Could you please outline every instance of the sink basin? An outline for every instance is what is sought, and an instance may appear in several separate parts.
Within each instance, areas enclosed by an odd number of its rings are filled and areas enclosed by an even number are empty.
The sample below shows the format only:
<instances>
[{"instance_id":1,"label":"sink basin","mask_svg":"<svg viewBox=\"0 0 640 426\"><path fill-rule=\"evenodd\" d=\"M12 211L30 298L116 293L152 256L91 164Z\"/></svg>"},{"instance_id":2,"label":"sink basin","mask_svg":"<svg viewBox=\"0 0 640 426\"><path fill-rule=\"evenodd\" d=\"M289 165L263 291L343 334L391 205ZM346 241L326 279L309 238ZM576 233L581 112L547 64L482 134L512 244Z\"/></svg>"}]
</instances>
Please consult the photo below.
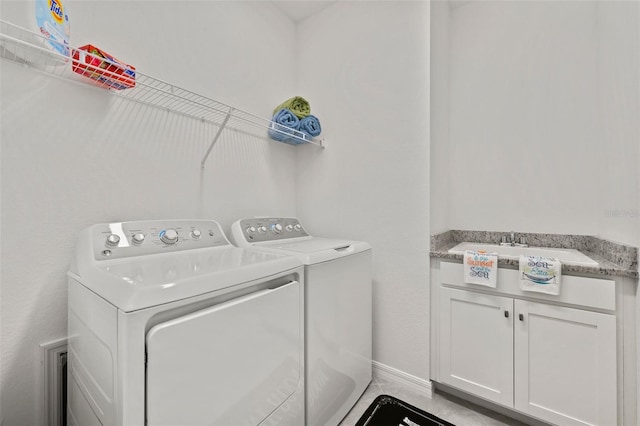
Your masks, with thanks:
<instances>
[{"instance_id":1,"label":"sink basin","mask_svg":"<svg viewBox=\"0 0 640 426\"><path fill-rule=\"evenodd\" d=\"M532 247L503 246L496 244L474 243L463 242L447 251L451 254L464 254L465 250L478 251L485 251L489 253L497 253L499 258L512 259L519 259L519 255L526 255L558 258L562 263L575 265L588 266L598 266L597 262L575 249Z\"/></svg>"}]
</instances>

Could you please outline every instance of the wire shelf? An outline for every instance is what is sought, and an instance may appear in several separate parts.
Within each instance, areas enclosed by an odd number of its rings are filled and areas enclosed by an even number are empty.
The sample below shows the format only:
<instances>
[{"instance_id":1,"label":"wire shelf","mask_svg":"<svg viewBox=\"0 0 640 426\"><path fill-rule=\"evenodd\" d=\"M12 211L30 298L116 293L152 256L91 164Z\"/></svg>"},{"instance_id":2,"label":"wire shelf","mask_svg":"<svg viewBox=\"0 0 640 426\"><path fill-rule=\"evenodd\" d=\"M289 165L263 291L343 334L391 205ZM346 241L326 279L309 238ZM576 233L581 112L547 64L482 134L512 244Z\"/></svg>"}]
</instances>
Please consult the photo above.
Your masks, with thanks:
<instances>
[{"instance_id":1,"label":"wire shelf","mask_svg":"<svg viewBox=\"0 0 640 426\"><path fill-rule=\"evenodd\" d=\"M109 60L95 54L66 46L56 50L68 51L68 55L61 54L47 46L57 42L42 35L0 19L0 57L33 68L50 75L76 82L100 87L119 97L220 126L201 163L203 168L213 147L226 127L249 133L267 139L267 132L282 136L282 142L294 145L311 144L324 148L323 141L296 130L288 129L283 131L279 125L270 120L241 110L142 73L132 67Z\"/></svg>"}]
</instances>

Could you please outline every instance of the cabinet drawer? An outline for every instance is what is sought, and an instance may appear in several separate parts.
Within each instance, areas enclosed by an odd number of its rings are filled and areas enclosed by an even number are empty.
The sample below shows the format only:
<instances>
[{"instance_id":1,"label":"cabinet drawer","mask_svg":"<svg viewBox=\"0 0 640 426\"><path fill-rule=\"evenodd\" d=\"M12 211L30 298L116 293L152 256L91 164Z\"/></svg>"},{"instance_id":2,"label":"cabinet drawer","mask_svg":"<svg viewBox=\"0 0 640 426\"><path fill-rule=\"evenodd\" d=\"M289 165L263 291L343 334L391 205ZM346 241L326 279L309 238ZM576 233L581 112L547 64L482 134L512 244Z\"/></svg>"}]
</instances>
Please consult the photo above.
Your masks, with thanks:
<instances>
[{"instance_id":1,"label":"cabinet drawer","mask_svg":"<svg viewBox=\"0 0 640 426\"><path fill-rule=\"evenodd\" d=\"M611 311L615 311L615 281L606 279L590 278L565 275L561 276L560 294L556 296L541 293L522 291L519 286L519 270L498 268L497 288L495 289L479 285L464 283L462 263L440 262L440 281L442 285L471 289L484 290L517 297L525 297L551 301Z\"/></svg>"}]
</instances>

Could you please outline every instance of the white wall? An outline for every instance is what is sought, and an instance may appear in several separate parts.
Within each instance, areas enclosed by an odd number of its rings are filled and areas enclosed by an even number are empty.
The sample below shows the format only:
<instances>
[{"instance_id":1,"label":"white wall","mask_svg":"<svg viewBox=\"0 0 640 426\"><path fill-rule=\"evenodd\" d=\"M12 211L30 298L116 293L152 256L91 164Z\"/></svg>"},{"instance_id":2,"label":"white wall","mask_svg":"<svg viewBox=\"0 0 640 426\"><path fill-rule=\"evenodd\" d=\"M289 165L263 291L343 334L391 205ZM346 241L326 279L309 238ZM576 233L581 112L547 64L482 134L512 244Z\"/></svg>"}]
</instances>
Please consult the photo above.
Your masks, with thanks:
<instances>
[{"instance_id":1,"label":"white wall","mask_svg":"<svg viewBox=\"0 0 640 426\"><path fill-rule=\"evenodd\" d=\"M438 228L587 234L635 245L640 244L638 146L640 113L637 2L514 2L483 1L462 3L450 10L449 131L449 139L437 135L432 142L432 164L446 164L447 171L439 175L441 181L432 183L432 194L448 193L448 203L432 203L432 221L447 215L447 227L438 222ZM444 114L436 109L447 105L443 102L434 107L433 117Z\"/></svg>"},{"instance_id":2,"label":"white wall","mask_svg":"<svg viewBox=\"0 0 640 426\"><path fill-rule=\"evenodd\" d=\"M431 15L430 24L431 32L430 61L430 110L431 116L430 128L430 215L431 235L436 234L449 230L448 216L450 199L449 194L449 117L450 29L450 4L446 1L433 1L431 5Z\"/></svg>"},{"instance_id":3,"label":"white wall","mask_svg":"<svg viewBox=\"0 0 640 426\"><path fill-rule=\"evenodd\" d=\"M599 138L601 145L600 151L601 161L598 175L601 180L599 195L601 210L599 211L600 225L599 234L611 239L635 245L640 245L640 68L640 3L625 1L597 2L598 87L599 91L598 102L601 126Z\"/></svg>"},{"instance_id":4,"label":"white wall","mask_svg":"<svg viewBox=\"0 0 640 426\"><path fill-rule=\"evenodd\" d=\"M66 275L79 229L94 223L149 218L212 218L220 220L226 229L237 218L258 215L295 215L295 147L229 132L216 146L202 174L200 161L216 129L158 110L122 102L104 91L66 82L2 61L1 94L2 269L1 306L2 343L1 400L3 425L35 425L41 417L39 344L66 336ZM72 23L72 44L94 43L148 74L268 118L272 107L293 94L295 73L294 61L295 25L278 10L263 2L77 2L68 2ZM2 1L3 19L24 5Z\"/></svg>"},{"instance_id":5,"label":"white wall","mask_svg":"<svg viewBox=\"0 0 640 426\"><path fill-rule=\"evenodd\" d=\"M599 202L592 189L598 187L598 174L593 171L599 164L601 144L598 135L596 17L596 2L482 2L465 4L451 11L450 136L449 166L450 190L450 228L488 230L510 230L536 232L594 234L598 219Z\"/></svg>"},{"instance_id":6,"label":"white wall","mask_svg":"<svg viewBox=\"0 0 640 426\"><path fill-rule=\"evenodd\" d=\"M298 30L298 87L311 102L312 110L320 118L327 147L324 151L298 151L298 213L313 234L342 237L367 241L373 246L374 268L373 310L374 314L374 339L373 356L376 361L422 378L428 378L428 352L429 118L429 4L425 2L339 2L301 23Z\"/></svg>"}]
</instances>

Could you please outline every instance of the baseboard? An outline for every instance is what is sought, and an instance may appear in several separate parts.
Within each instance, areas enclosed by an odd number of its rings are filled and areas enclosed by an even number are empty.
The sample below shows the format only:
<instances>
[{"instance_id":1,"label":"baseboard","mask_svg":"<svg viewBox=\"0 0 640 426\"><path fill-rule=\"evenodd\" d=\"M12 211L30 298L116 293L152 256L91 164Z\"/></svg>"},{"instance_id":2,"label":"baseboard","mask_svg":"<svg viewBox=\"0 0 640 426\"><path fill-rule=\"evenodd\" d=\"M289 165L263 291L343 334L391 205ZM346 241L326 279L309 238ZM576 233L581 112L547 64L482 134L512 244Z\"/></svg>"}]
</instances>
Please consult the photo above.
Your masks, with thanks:
<instances>
[{"instance_id":1,"label":"baseboard","mask_svg":"<svg viewBox=\"0 0 640 426\"><path fill-rule=\"evenodd\" d=\"M378 378L389 381L394 382L403 386L409 387L420 394L430 399L433 397L433 386L431 381L423 379L397 369L373 360L372 365L374 378Z\"/></svg>"}]
</instances>

